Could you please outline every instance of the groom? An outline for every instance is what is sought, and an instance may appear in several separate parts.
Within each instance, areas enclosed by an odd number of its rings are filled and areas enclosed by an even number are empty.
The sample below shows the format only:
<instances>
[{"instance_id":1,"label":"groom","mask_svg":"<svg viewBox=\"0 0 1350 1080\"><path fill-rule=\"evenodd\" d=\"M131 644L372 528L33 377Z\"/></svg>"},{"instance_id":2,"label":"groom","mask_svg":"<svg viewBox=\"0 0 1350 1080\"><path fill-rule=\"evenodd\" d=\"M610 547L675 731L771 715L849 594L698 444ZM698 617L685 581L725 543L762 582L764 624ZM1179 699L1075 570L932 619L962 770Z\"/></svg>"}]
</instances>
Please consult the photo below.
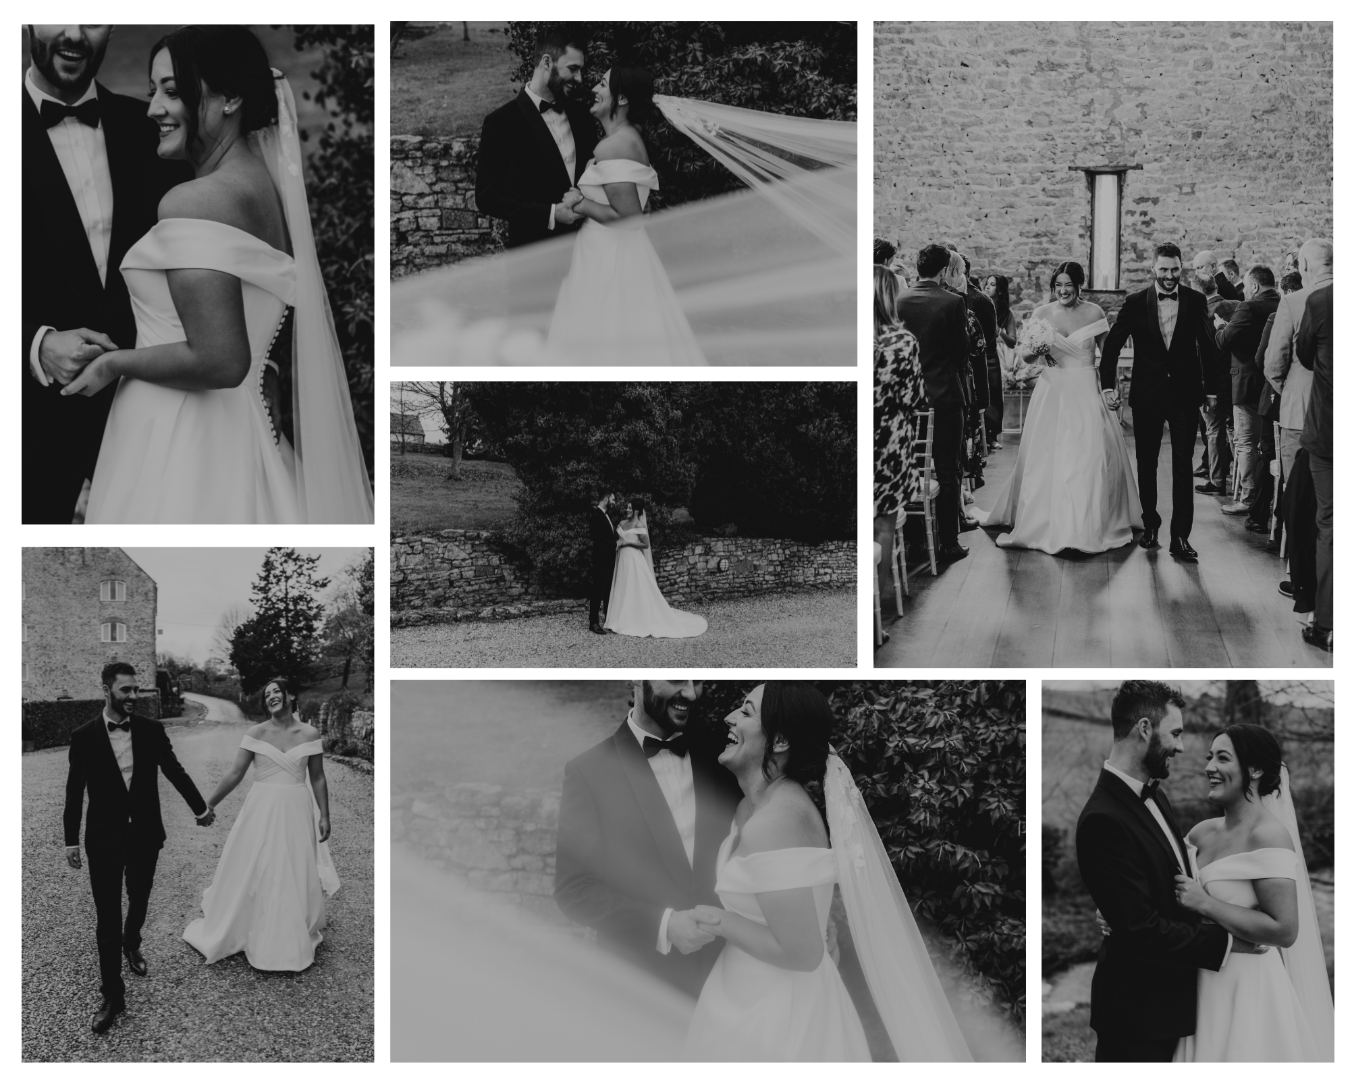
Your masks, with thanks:
<instances>
[{"instance_id":1,"label":"groom","mask_svg":"<svg viewBox=\"0 0 1350 1080\"><path fill-rule=\"evenodd\" d=\"M71 736L63 823L67 862L73 870L81 867L79 836L82 806L86 789L90 795L85 828L85 848L97 917L96 938L100 964L102 1002L90 1025L95 1033L105 1033L125 1006L125 985L120 971L123 953L132 972L145 977L149 970L139 948L159 853L166 839L159 806L159 772L163 772L192 809L200 825L209 826L215 818L177 758L162 724L132 714L138 690L134 667L121 661L103 667L102 682L105 705L101 716L75 729ZM126 878L127 910L123 925L121 899Z\"/></svg>"},{"instance_id":2,"label":"groom","mask_svg":"<svg viewBox=\"0 0 1350 1080\"><path fill-rule=\"evenodd\" d=\"M733 777L715 761L714 746L698 746L698 736L710 731L689 718L702 689L702 682L635 681L634 705L614 735L566 764L558 826L555 901L566 916L597 931L599 943L692 997L697 997L723 943L696 926L691 910L701 903L721 907L715 891L716 859L741 793Z\"/></svg>"},{"instance_id":3,"label":"groom","mask_svg":"<svg viewBox=\"0 0 1350 1080\"><path fill-rule=\"evenodd\" d=\"M606 606L612 584L616 554L617 532L609 516L609 508L616 498L612 493L604 493L588 515L591 556L588 593L590 626L591 632L598 634L613 633L604 628L601 619L601 606Z\"/></svg>"},{"instance_id":4,"label":"groom","mask_svg":"<svg viewBox=\"0 0 1350 1080\"><path fill-rule=\"evenodd\" d=\"M119 265L128 249L156 223L158 202L170 187L193 178L186 163L162 161L157 156L158 135L144 100L114 94L94 81L113 33L111 25L28 25L30 59L22 94L22 298L21 302L22 428L22 523L71 524L84 480L92 477L116 384L91 397L59 395L62 388L102 351L135 346L135 321Z\"/></svg>"},{"instance_id":5,"label":"groom","mask_svg":"<svg viewBox=\"0 0 1350 1080\"><path fill-rule=\"evenodd\" d=\"M1201 403L1213 407L1224 376L1208 319L1205 295L1181 285L1181 251L1175 244L1163 243L1155 248L1153 287L1128 295L1103 347L1100 366L1102 396L1110 409L1119 409L1119 396L1115 388L1117 360L1127 338L1133 340L1134 358L1129 403L1133 412L1140 498L1142 505L1144 530L1139 542L1144 549L1158 548L1161 518L1157 511L1157 470L1164 423L1169 427L1172 451L1173 496L1170 553L1180 560L1195 562L1199 556L1188 540L1193 521L1192 455Z\"/></svg>"},{"instance_id":6,"label":"groom","mask_svg":"<svg viewBox=\"0 0 1350 1080\"><path fill-rule=\"evenodd\" d=\"M1100 948L1091 988L1091 1026L1098 1035L1096 1061L1171 1061L1179 1039L1196 1032L1197 992L1196 969L1220 970L1231 952L1265 951L1196 916L1177 903L1175 876L1197 876L1169 803L1158 783L1169 775L1169 760L1182 752L1184 698L1173 687L1151 681L1125 681L1112 702L1113 747L1077 823L1076 848L1081 877L1111 931Z\"/></svg>"},{"instance_id":7,"label":"groom","mask_svg":"<svg viewBox=\"0 0 1350 1080\"><path fill-rule=\"evenodd\" d=\"M519 247L578 228L581 219L560 201L584 171L597 144L597 125L581 100L587 96L581 80L585 60L584 45L560 30L542 33L534 43L534 66L530 80L513 101L489 114L484 121L479 147L475 195L478 211L508 221L507 248Z\"/></svg>"}]
</instances>

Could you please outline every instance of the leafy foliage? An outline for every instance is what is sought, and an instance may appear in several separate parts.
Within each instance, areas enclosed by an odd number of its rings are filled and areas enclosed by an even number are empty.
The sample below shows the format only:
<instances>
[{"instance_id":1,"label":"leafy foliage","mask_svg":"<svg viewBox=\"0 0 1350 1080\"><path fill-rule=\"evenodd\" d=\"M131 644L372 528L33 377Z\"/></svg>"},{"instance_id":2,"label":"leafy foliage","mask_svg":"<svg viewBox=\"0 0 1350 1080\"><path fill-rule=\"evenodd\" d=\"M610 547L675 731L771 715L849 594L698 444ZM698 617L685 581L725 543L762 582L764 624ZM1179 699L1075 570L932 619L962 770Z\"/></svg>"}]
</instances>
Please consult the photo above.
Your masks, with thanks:
<instances>
[{"instance_id":1,"label":"leafy foliage","mask_svg":"<svg viewBox=\"0 0 1350 1080\"><path fill-rule=\"evenodd\" d=\"M639 22L570 23L514 22L507 24L511 50L521 59L514 77L527 82L533 69L533 44L539 31L564 24L570 34L587 42L586 81L591 84L615 62L645 67L654 75L657 93L783 114L822 119L857 120L856 24L843 22L785 23ZM741 188L741 182L658 116L645 126L643 134L652 164L661 177L660 204L669 206Z\"/></svg>"},{"instance_id":2,"label":"leafy foliage","mask_svg":"<svg viewBox=\"0 0 1350 1080\"><path fill-rule=\"evenodd\" d=\"M329 578L317 576L315 569L321 557L300 555L295 549L270 548L252 588L254 614L235 629L229 661L238 669L243 690L249 695L261 689L267 679L280 675L287 677L296 693L314 681L320 652L319 628L323 620L323 606L318 597L329 584Z\"/></svg>"},{"instance_id":3,"label":"leafy foliage","mask_svg":"<svg viewBox=\"0 0 1350 1080\"><path fill-rule=\"evenodd\" d=\"M584 591L589 544L585 517L601 488L645 498L656 544L670 546L702 534L717 533L814 541L856 537L856 390L851 383L531 383L469 383L463 386L485 439L501 450L522 484L517 516L503 537L509 551L536 571L542 583L561 591ZM680 507L691 511L698 527L677 524L671 516Z\"/></svg>"},{"instance_id":4,"label":"leafy foliage","mask_svg":"<svg viewBox=\"0 0 1350 1080\"><path fill-rule=\"evenodd\" d=\"M368 549L363 558L343 571L343 580L324 625L322 642L324 655L341 664L341 689L345 692L354 666L365 670L367 689L372 686L375 672L373 601L374 574L373 553Z\"/></svg>"},{"instance_id":5,"label":"leafy foliage","mask_svg":"<svg viewBox=\"0 0 1350 1080\"><path fill-rule=\"evenodd\" d=\"M21 735L24 744L31 744L34 750L69 745L71 734L76 728L98 717L104 708L104 700L100 698L91 700L24 701L22 706ZM147 715L138 702L137 714Z\"/></svg>"}]
</instances>

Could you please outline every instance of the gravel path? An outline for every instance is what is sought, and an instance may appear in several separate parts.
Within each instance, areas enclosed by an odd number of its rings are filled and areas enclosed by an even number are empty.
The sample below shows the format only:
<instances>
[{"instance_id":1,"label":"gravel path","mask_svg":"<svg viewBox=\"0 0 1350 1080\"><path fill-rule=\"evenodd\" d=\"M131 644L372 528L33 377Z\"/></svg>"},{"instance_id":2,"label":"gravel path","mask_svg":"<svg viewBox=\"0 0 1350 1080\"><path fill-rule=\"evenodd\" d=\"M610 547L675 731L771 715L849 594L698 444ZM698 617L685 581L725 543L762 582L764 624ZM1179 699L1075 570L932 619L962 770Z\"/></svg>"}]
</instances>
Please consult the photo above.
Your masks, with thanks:
<instances>
[{"instance_id":1,"label":"gravel path","mask_svg":"<svg viewBox=\"0 0 1350 1080\"><path fill-rule=\"evenodd\" d=\"M709 629L700 637L680 639L637 638L618 635L597 636L588 630L584 612L506 620L392 628L390 667L605 667L664 668L855 667L857 663L857 593L843 589L774 594L727 601L697 602L677 606L706 617Z\"/></svg>"},{"instance_id":2,"label":"gravel path","mask_svg":"<svg viewBox=\"0 0 1350 1080\"><path fill-rule=\"evenodd\" d=\"M188 921L200 915L200 901L251 780L247 779L221 805L214 827L199 828L177 791L161 777L161 803L168 839L160 856L142 946L150 976L142 980L124 969L128 1007L105 1036L93 1036L88 1024L99 1003L94 909L86 868L76 872L65 864L61 819L68 762L65 747L23 755L22 1059L26 1061L373 1061L373 776L330 760L324 764L329 784L333 855L342 886L328 901L328 925L312 966L302 973L255 972L241 954L208 966L180 936ZM168 729L176 754L204 795L208 795L230 765L245 727L239 723L210 721Z\"/></svg>"}]
</instances>

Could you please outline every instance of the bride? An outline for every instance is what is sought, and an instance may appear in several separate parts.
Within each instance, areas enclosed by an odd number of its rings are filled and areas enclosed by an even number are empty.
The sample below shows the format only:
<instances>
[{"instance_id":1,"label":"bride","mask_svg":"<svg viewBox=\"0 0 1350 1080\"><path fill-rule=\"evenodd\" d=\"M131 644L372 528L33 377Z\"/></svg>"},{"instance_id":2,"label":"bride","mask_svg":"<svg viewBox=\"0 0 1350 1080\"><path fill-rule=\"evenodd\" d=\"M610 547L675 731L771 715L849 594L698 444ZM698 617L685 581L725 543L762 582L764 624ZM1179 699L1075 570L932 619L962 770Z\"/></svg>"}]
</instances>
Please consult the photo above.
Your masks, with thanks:
<instances>
[{"instance_id":1,"label":"bride","mask_svg":"<svg viewBox=\"0 0 1350 1080\"><path fill-rule=\"evenodd\" d=\"M189 162L196 178L170 190L159 205L159 221L126 255L121 265L138 325L136 347L104 352L61 392L91 396L120 378L94 473L86 518L89 523L368 523L373 520L372 495L352 412L346 375L316 255L305 190L294 100L286 80L271 69L262 45L247 28L235 26L184 26L167 35L150 51L150 117L159 124L159 157Z\"/></svg>"},{"instance_id":2,"label":"bride","mask_svg":"<svg viewBox=\"0 0 1350 1080\"><path fill-rule=\"evenodd\" d=\"M233 766L207 802L211 810L218 806L242 780L252 763L255 779L224 846L211 883L202 896L203 917L188 924L182 938L202 954L208 965L243 950L250 965L260 970L303 971L311 965L326 922L325 896L336 892L340 884L327 849L330 826L327 786L322 764L322 742L318 732L293 714L295 699L284 676L269 680L264 689L264 702L270 719L251 728L242 740Z\"/></svg>"},{"instance_id":3,"label":"bride","mask_svg":"<svg viewBox=\"0 0 1350 1080\"><path fill-rule=\"evenodd\" d=\"M624 517L617 526L618 542L604 628L621 635L671 638L699 636L707 630L707 621L701 616L671 608L664 598L656 580L646 517L646 504L642 498L633 498L627 506Z\"/></svg>"},{"instance_id":4,"label":"bride","mask_svg":"<svg viewBox=\"0 0 1350 1080\"><path fill-rule=\"evenodd\" d=\"M652 75L643 68L615 66L599 80L590 112L605 130L592 159L562 203L586 220L576 238L570 270L560 289L547 339L549 349L587 365L634 363L700 365L706 363L678 299L643 224L650 192L659 189L659 178L650 163L640 128L654 113Z\"/></svg>"},{"instance_id":5,"label":"bride","mask_svg":"<svg viewBox=\"0 0 1350 1080\"><path fill-rule=\"evenodd\" d=\"M1050 278L1056 300L1035 309L1031 319L1047 321L1055 332L1050 355L1054 364L1043 370L1029 404L1014 471L988 514L985 525L1011 525L1011 532L997 538L999 547L1034 548L1053 554L1067 549L1096 554L1131 542L1134 528L1142 528L1141 506L1119 422L1101 399L1094 358L1109 328L1103 309L1079 296L1086 277L1079 263L1060 263ZM1036 355L1019 346L1018 358L1031 360Z\"/></svg>"},{"instance_id":6,"label":"bride","mask_svg":"<svg viewBox=\"0 0 1350 1080\"><path fill-rule=\"evenodd\" d=\"M970 1055L872 821L848 770L828 746L833 714L820 691L806 683L768 682L751 689L739 709L726 717L727 745L717 760L735 775L744 795L718 855L716 889L725 909L701 904L694 912L699 928L726 941L700 993L686 1043L686 1058L709 1061L870 1061L868 1044L852 999L825 947L825 932L837 881L867 983L900 1061L970 1061ZM824 780L828 829L804 784Z\"/></svg>"}]
</instances>

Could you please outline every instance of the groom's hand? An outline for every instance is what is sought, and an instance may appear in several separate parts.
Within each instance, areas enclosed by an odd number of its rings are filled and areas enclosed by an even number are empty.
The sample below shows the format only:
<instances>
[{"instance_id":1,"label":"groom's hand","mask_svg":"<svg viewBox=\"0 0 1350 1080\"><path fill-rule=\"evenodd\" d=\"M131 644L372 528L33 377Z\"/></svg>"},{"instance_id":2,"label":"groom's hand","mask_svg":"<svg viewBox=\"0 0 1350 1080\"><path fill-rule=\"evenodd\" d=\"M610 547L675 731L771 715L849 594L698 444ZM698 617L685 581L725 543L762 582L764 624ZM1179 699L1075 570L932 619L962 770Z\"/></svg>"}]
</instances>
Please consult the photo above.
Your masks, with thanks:
<instances>
[{"instance_id":1,"label":"groom's hand","mask_svg":"<svg viewBox=\"0 0 1350 1080\"><path fill-rule=\"evenodd\" d=\"M1107 389L1102 391L1102 395L1104 402L1108 408L1114 411L1119 409L1120 405L1120 400L1118 392L1114 389Z\"/></svg>"},{"instance_id":2,"label":"groom's hand","mask_svg":"<svg viewBox=\"0 0 1350 1080\"><path fill-rule=\"evenodd\" d=\"M555 223L563 225L570 225L579 220L579 216L574 212L572 208L564 203L556 204L554 216Z\"/></svg>"},{"instance_id":3,"label":"groom's hand","mask_svg":"<svg viewBox=\"0 0 1350 1080\"><path fill-rule=\"evenodd\" d=\"M65 331L50 330L44 335L39 347L39 361L48 378L63 386L71 382L89 362L106 351L116 350L117 346L107 335L84 328Z\"/></svg>"},{"instance_id":4,"label":"groom's hand","mask_svg":"<svg viewBox=\"0 0 1350 1080\"><path fill-rule=\"evenodd\" d=\"M66 848L66 859L69 866L73 869L79 870L81 867L81 858L78 846Z\"/></svg>"},{"instance_id":5,"label":"groom's hand","mask_svg":"<svg viewBox=\"0 0 1350 1080\"><path fill-rule=\"evenodd\" d=\"M671 945L684 954L693 953L714 940L714 936L699 927L694 918L694 911L686 910L672 913L667 924L667 935Z\"/></svg>"},{"instance_id":6,"label":"groom's hand","mask_svg":"<svg viewBox=\"0 0 1350 1080\"><path fill-rule=\"evenodd\" d=\"M1234 936L1231 951L1234 954L1262 954L1268 951L1269 946L1257 944L1247 940Z\"/></svg>"},{"instance_id":7,"label":"groom's hand","mask_svg":"<svg viewBox=\"0 0 1350 1080\"><path fill-rule=\"evenodd\" d=\"M212 825L215 819L215 814L214 809L208 806L207 811L196 819L199 826L208 826Z\"/></svg>"}]
</instances>

